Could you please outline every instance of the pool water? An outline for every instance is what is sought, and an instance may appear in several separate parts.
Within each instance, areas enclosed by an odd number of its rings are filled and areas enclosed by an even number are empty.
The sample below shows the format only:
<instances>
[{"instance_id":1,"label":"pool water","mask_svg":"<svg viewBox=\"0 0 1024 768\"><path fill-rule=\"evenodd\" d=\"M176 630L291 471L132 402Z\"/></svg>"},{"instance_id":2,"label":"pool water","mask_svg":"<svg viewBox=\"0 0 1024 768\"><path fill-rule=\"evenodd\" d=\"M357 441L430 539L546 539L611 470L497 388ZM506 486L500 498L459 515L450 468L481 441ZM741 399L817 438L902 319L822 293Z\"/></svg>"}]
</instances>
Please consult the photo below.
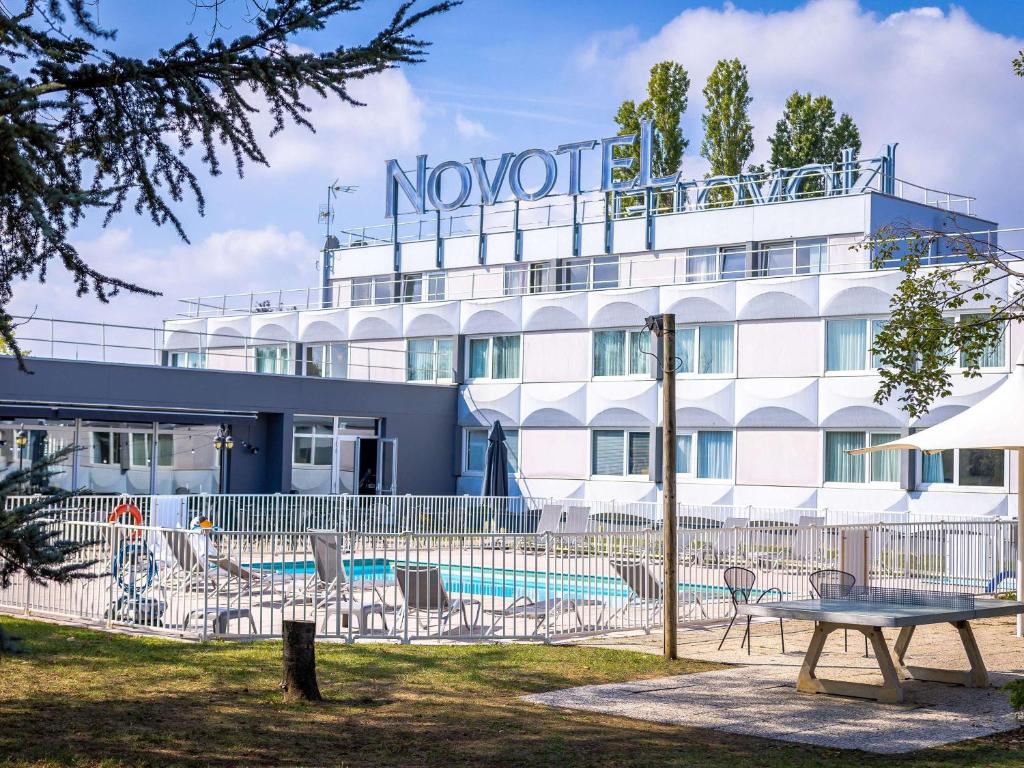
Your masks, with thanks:
<instances>
[{"instance_id":1,"label":"pool water","mask_svg":"<svg viewBox=\"0 0 1024 768\"><path fill-rule=\"evenodd\" d=\"M416 566L435 565L439 567L446 590L451 594L512 598L527 595L536 600L558 597L569 599L615 599L623 601L630 595L630 590L618 576L567 574L558 572L530 571L452 564L409 561L409 565ZM394 566L405 562L381 558L365 558L343 561L347 576L352 581L381 582L394 582ZM262 570L302 576L315 574L315 562L301 561L255 563L248 565L253 570ZM724 586L680 582L679 593L690 592L703 600L727 597L728 593Z\"/></svg>"}]
</instances>

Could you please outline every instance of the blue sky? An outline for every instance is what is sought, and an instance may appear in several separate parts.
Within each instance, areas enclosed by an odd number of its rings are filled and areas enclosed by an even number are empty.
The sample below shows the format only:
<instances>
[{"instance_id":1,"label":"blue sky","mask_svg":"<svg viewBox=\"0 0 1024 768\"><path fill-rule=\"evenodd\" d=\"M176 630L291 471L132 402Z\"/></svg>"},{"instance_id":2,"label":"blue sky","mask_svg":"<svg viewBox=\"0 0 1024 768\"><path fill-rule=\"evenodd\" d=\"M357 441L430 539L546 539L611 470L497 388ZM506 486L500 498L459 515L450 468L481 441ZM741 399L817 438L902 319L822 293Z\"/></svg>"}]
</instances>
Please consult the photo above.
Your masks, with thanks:
<instances>
[{"instance_id":1,"label":"blue sky","mask_svg":"<svg viewBox=\"0 0 1024 768\"><path fill-rule=\"evenodd\" d=\"M683 167L684 176L700 176L700 88L717 58L739 56L750 68L757 160L766 155L766 140L787 94L796 89L828 94L860 124L866 153L889 141L900 141L899 175L920 184L977 195L979 211L1009 225L1024 224L1011 199L1024 166L1019 150L1024 129L1024 82L1011 74L1010 59L1024 44L1024 16L1016 2L939 3L856 0L693 2L554 2L538 0L468 0L462 7L425 23L419 33L434 42L426 62L358 85L354 93L368 104L363 109L312 99L316 136L294 126L266 144L273 167L252 168L241 181L230 171L218 179L202 178L209 203L205 219L182 207L192 245L183 244L172 231L130 214L120 215L105 232L90 222L76 234L83 254L101 268L122 273L167 294L161 299L121 298L104 308L90 298L78 299L54 269L48 286L23 285L16 290L15 312L154 325L175 313L178 296L313 285L318 280L314 265L323 232L316 215L327 185L336 178L360 189L342 198L336 226L383 223L384 161L395 156L411 163L418 152L427 152L432 162L556 144L614 133L612 116L623 97L642 97L649 65L666 57L680 61L691 73L690 105L683 128L691 143ZM190 31L202 37L209 35L209 17L193 17L191 0L154 3L102 0L99 21L119 29L118 50L142 56ZM375 31L398 3L369 0L365 11L341 19L322 34L296 39L297 44L317 50L336 41L359 42ZM239 0L224 36L243 30Z\"/></svg>"}]
</instances>

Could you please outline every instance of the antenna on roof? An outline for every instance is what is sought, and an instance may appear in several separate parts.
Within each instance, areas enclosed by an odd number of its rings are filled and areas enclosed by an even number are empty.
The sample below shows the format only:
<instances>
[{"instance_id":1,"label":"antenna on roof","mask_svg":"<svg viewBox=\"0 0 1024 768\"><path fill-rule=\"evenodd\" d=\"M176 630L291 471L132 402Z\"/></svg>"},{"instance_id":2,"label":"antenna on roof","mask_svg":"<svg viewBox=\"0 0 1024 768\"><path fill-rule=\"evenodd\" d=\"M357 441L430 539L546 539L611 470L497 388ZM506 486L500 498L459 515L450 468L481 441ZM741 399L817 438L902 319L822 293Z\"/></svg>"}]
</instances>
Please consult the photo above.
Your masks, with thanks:
<instances>
[{"instance_id":1,"label":"antenna on roof","mask_svg":"<svg viewBox=\"0 0 1024 768\"><path fill-rule=\"evenodd\" d=\"M318 221L325 225L325 236L322 265L322 307L331 307L331 291L330 282L333 271L333 249L339 246L337 239L332 237L331 228L336 209L332 207L332 201L336 199L339 193L351 194L357 191L358 187L354 185L341 185L337 178L328 186L326 204L320 206Z\"/></svg>"}]
</instances>

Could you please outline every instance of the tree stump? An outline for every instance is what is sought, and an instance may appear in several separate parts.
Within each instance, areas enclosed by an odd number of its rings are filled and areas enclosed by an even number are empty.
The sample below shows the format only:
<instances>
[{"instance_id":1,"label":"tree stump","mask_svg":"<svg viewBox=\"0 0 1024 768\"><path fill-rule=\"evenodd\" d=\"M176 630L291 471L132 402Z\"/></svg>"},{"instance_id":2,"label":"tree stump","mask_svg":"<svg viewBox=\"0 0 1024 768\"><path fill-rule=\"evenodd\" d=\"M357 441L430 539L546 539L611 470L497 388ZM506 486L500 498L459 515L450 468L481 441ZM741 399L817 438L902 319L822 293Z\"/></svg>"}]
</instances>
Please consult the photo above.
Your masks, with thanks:
<instances>
[{"instance_id":1,"label":"tree stump","mask_svg":"<svg viewBox=\"0 0 1024 768\"><path fill-rule=\"evenodd\" d=\"M315 622L296 621L284 620L283 625L283 670L282 685L286 702L303 701L322 701L317 682L315 666L315 638L316 626Z\"/></svg>"}]
</instances>

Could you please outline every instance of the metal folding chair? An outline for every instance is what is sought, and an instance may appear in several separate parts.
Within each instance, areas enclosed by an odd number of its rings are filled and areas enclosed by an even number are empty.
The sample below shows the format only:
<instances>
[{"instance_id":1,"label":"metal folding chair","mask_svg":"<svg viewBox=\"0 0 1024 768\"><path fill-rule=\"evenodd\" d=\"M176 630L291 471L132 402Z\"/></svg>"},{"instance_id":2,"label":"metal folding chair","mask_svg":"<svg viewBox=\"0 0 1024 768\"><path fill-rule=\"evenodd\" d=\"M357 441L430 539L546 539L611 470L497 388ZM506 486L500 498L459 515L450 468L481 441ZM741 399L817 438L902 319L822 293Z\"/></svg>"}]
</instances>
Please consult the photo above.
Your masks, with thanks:
<instances>
[{"instance_id":1,"label":"metal folding chair","mask_svg":"<svg viewBox=\"0 0 1024 768\"><path fill-rule=\"evenodd\" d=\"M733 607L733 615L718 648L721 650L737 617L737 605L750 603L756 581L756 574L748 569L736 566L725 569L723 576ZM778 587L770 587L761 591L753 603L760 603L768 594L777 595L778 600L783 600L783 594ZM748 656L751 652L750 633L751 616L747 615L746 620L746 626L741 646L746 642ZM779 621L782 652L785 655L785 646L783 622L780 617Z\"/></svg>"}]
</instances>

